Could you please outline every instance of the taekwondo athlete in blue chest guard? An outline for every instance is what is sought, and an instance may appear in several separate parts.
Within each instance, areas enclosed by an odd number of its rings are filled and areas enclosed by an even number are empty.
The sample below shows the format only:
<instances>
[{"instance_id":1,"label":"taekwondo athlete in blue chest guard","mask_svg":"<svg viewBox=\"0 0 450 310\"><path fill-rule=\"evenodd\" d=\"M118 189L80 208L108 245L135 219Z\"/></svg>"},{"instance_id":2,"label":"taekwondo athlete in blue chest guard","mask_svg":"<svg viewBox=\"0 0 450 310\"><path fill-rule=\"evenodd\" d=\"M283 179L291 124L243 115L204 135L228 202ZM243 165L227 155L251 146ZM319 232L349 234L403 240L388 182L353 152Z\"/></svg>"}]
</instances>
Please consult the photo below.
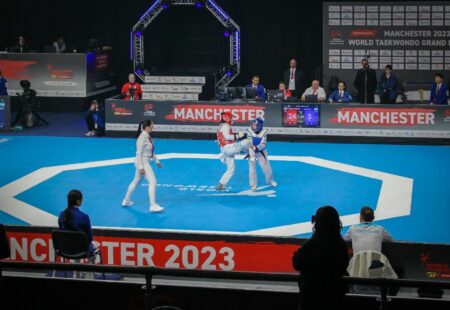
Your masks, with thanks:
<instances>
[{"instance_id":1,"label":"taekwondo athlete in blue chest guard","mask_svg":"<svg viewBox=\"0 0 450 310\"><path fill-rule=\"evenodd\" d=\"M249 158L249 174L250 186L252 190L257 190L257 183L256 163L257 161L264 174L266 183L271 185L276 188L277 184L273 179L272 169L271 168L266 147L267 143L267 135L268 131L263 128L264 119L260 117L253 120L252 120L250 128L248 130L248 137L250 141Z\"/></svg>"}]
</instances>

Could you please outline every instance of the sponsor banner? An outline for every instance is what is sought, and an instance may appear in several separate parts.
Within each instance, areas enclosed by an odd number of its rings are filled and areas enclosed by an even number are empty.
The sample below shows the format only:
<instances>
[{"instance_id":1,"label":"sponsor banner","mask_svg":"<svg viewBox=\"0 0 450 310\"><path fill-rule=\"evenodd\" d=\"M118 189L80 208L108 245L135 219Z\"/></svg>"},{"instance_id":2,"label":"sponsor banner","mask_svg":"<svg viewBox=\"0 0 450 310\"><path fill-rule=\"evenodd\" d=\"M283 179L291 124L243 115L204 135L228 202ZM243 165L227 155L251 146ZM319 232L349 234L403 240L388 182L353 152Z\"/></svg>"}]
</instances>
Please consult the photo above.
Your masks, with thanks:
<instances>
[{"instance_id":1,"label":"sponsor banner","mask_svg":"<svg viewBox=\"0 0 450 310\"><path fill-rule=\"evenodd\" d=\"M450 115L450 106L411 105L328 105L325 109L322 105L321 116L321 127L334 128L373 129L388 129L400 131L410 131L414 132L419 131L423 132L430 131L450 131L450 124L448 120L448 115Z\"/></svg>"},{"instance_id":2,"label":"sponsor banner","mask_svg":"<svg viewBox=\"0 0 450 310\"><path fill-rule=\"evenodd\" d=\"M149 92L158 92L179 93L193 93L198 94L202 92L202 86L200 85L177 84L176 84L144 84L141 86L144 93Z\"/></svg>"},{"instance_id":3,"label":"sponsor banner","mask_svg":"<svg viewBox=\"0 0 450 310\"><path fill-rule=\"evenodd\" d=\"M353 81L356 74L356 70L361 68L361 60L365 57L369 58L370 66L377 71L379 77L387 64L391 64L399 80L399 86L404 82L419 81L432 81L433 74L438 71L448 71L450 67L450 5L446 2L395 1L391 3L383 2L325 2L323 8L323 80L326 84L332 76L336 76L347 83L348 87L353 91Z\"/></svg>"},{"instance_id":4,"label":"sponsor banner","mask_svg":"<svg viewBox=\"0 0 450 310\"><path fill-rule=\"evenodd\" d=\"M199 94L193 94L173 93L144 93L143 92L142 99L157 100L181 101L198 101Z\"/></svg>"},{"instance_id":5,"label":"sponsor banner","mask_svg":"<svg viewBox=\"0 0 450 310\"><path fill-rule=\"evenodd\" d=\"M450 131L415 131L405 130L401 131L397 130L360 129L348 129L326 128L298 128L276 127L264 127L269 130L271 135L307 136L342 136L365 137L403 138L439 138L450 139ZM157 124L155 127L155 132L166 132L201 133L217 133L217 126L178 125L165 125ZM135 132L139 124L107 123L105 128L110 131L126 131ZM245 131L249 127L233 126L235 131Z\"/></svg>"},{"instance_id":6,"label":"sponsor banner","mask_svg":"<svg viewBox=\"0 0 450 310\"><path fill-rule=\"evenodd\" d=\"M127 101L116 99L110 99L106 101L106 123L111 124L137 124L145 118L153 118L157 125L178 125L217 126L220 122L220 114L225 111L230 111L233 116L233 121L236 126L247 126L252 119L260 116L264 117L266 126L281 127L281 104L277 103L254 103L208 102L160 101L149 100Z\"/></svg>"},{"instance_id":7,"label":"sponsor banner","mask_svg":"<svg viewBox=\"0 0 450 310\"><path fill-rule=\"evenodd\" d=\"M368 105L346 104L320 104L320 127L310 128L283 127L282 120L282 103L210 102L170 101L143 100L139 101L125 101L118 99L108 99L106 103L106 129L110 131L135 131L139 122L148 117L156 121L155 131L162 132L215 133L220 120L220 112L225 111L232 111L235 130L245 130L251 119L260 116L265 117L265 127L269 129L270 133L275 135L320 136L342 136L420 138L450 138L450 106L410 105ZM309 104L314 107L318 104Z\"/></svg>"},{"instance_id":8,"label":"sponsor banner","mask_svg":"<svg viewBox=\"0 0 450 310\"><path fill-rule=\"evenodd\" d=\"M152 266L168 268L233 271L246 272L279 273L295 273L292 264L292 256L305 239L274 237L262 237L243 235L199 234L150 231L94 229L94 242L102 251L104 264L130 266ZM407 243L399 243L391 242L383 245L383 251L402 278L413 279L433 279L450 280L450 245ZM11 260L20 261L43 262L55 261L51 235L52 228L17 226L10 226L6 228L11 250Z\"/></svg>"},{"instance_id":9,"label":"sponsor banner","mask_svg":"<svg viewBox=\"0 0 450 310\"><path fill-rule=\"evenodd\" d=\"M293 253L298 247L298 242L282 244L274 241L264 239L251 241L239 240L239 238L228 238L220 236L204 235L169 234L159 233L143 233L119 231L113 232L95 230L95 244L102 250L103 262L109 265L138 266L153 266L166 268L260 272L295 272L290 263ZM51 236L51 229L41 229L37 231L32 228L27 229L21 228L21 231L15 231L12 227L7 234L10 242L11 252L11 260L18 261L48 262L55 260Z\"/></svg>"},{"instance_id":10,"label":"sponsor banner","mask_svg":"<svg viewBox=\"0 0 450 310\"><path fill-rule=\"evenodd\" d=\"M145 83L150 83L181 84L205 84L206 80L205 77L183 76L145 76Z\"/></svg>"},{"instance_id":11,"label":"sponsor banner","mask_svg":"<svg viewBox=\"0 0 450 310\"><path fill-rule=\"evenodd\" d=\"M111 54L110 56L111 51L100 51L98 52L88 52L86 55L87 70L86 83L86 88L87 96L93 96L102 93L110 91L115 88L112 82L112 69L110 64Z\"/></svg>"},{"instance_id":12,"label":"sponsor banner","mask_svg":"<svg viewBox=\"0 0 450 310\"><path fill-rule=\"evenodd\" d=\"M85 97L110 90L111 86L108 62L109 58L101 53L76 54L62 53L64 54L48 53L2 53L0 56L0 67L4 76L8 81L8 91L9 95L14 96L18 93L22 93L23 91L20 85L20 80L29 80L31 83L31 88L37 91L38 96L57 97Z\"/></svg>"}]
</instances>

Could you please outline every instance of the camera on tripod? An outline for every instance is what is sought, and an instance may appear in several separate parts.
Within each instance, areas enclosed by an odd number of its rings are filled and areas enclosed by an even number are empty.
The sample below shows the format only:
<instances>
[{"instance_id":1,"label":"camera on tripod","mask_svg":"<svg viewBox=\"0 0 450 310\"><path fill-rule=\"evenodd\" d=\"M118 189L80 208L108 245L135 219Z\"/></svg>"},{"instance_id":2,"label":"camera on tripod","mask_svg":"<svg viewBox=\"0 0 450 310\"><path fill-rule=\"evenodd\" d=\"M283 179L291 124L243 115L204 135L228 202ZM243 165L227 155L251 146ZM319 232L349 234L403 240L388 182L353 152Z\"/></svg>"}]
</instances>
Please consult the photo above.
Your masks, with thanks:
<instances>
[{"instance_id":1,"label":"camera on tripod","mask_svg":"<svg viewBox=\"0 0 450 310\"><path fill-rule=\"evenodd\" d=\"M14 128L17 124L21 124L24 126L29 128L34 127L37 123L42 122L47 125L49 124L46 120L39 115L35 110L38 106L36 99L37 94L35 90L31 88L31 83L27 80L21 80L19 85L23 88L23 93L17 93L18 99L19 97L20 105L14 122L12 125Z\"/></svg>"},{"instance_id":2,"label":"camera on tripod","mask_svg":"<svg viewBox=\"0 0 450 310\"><path fill-rule=\"evenodd\" d=\"M19 99L24 106L28 108L32 108L34 104L35 106L36 104L35 99L37 94L35 90L31 89L31 85L30 81L26 80L21 80L20 82L20 86L21 86L23 90L23 94L17 93L19 97Z\"/></svg>"}]
</instances>

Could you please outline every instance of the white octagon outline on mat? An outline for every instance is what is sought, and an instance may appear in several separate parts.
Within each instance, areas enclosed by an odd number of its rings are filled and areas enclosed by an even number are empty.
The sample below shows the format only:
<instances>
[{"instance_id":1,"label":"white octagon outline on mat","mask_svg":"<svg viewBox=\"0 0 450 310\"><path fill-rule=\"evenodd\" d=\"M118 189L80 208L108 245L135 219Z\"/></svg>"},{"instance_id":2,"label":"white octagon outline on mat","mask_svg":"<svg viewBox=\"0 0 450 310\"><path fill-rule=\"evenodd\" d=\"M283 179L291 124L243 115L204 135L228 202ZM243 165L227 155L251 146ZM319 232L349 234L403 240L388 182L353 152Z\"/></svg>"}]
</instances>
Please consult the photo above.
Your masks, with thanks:
<instances>
[{"instance_id":1,"label":"white octagon outline on mat","mask_svg":"<svg viewBox=\"0 0 450 310\"><path fill-rule=\"evenodd\" d=\"M270 159L276 161L300 162L382 181L381 187L375 212L378 220L410 215L413 187L413 179L361 167L309 156L281 156L271 155ZM31 225L42 226L56 226L58 221L56 216L15 198L19 194L65 171L69 171L92 168L134 163L134 157L126 158L44 167L34 171L0 188L0 210ZM300 223L280 226L244 232L222 231L199 231L159 229L155 231L171 231L201 233L236 234L279 236L291 236L311 232L312 226L308 221ZM158 155L160 160L177 159L220 159L218 154L172 153ZM359 213L341 216L342 226L348 226L359 223ZM156 229L110 227L100 226L97 228L107 228L125 230L133 230L154 231ZM243 156L237 156L238 159L243 159Z\"/></svg>"}]
</instances>

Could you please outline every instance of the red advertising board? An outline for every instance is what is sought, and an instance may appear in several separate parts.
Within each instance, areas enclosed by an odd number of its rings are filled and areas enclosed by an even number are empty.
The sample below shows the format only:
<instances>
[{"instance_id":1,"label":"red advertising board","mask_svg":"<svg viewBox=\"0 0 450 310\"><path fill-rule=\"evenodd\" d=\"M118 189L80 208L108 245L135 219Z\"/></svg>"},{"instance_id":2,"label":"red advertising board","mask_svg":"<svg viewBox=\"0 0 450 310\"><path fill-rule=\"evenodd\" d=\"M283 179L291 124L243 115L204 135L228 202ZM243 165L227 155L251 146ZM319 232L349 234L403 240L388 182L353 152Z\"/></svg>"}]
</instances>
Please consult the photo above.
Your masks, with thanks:
<instances>
[{"instance_id":1,"label":"red advertising board","mask_svg":"<svg viewBox=\"0 0 450 310\"><path fill-rule=\"evenodd\" d=\"M253 242L236 242L217 239L218 240L190 240L117 237L107 236L95 236L95 242L102 251L104 264L113 265L136 266L153 266L165 268L199 269L204 270L239 271L256 272L295 272L290 263L294 251L299 247L295 244L281 244L269 241ZM47 262L55 260L51 237L51 233L35 232L10 232L8 233L11 249L11 259L19 261Z\"/></svg>"},{"instance_id":2,"label":"red advertising board","mask_svg":"<svg viewBox=\"0 0 450 310\"><path fill-rule=\"evenodd\" d=\"M136 266L154 266L164 268L170 268L271 273L295 273L292 264L292 258L293 254L305 240L291 237L272 237L241 235L211 234L179 233L175 232L95 229L94 234L94 242L102 249L103 263L109 265ZM383 252L388 258L394 269L399 270L402 278L411 279L431 279L450 280L450 245L442 244L411 243L401 242L390 242L383 244ZM7 234L11 249L11 260L18 261L43 262L55 261L55 257L51 237L52 227L7 226Z\"/></svg>"}]
</instances>

